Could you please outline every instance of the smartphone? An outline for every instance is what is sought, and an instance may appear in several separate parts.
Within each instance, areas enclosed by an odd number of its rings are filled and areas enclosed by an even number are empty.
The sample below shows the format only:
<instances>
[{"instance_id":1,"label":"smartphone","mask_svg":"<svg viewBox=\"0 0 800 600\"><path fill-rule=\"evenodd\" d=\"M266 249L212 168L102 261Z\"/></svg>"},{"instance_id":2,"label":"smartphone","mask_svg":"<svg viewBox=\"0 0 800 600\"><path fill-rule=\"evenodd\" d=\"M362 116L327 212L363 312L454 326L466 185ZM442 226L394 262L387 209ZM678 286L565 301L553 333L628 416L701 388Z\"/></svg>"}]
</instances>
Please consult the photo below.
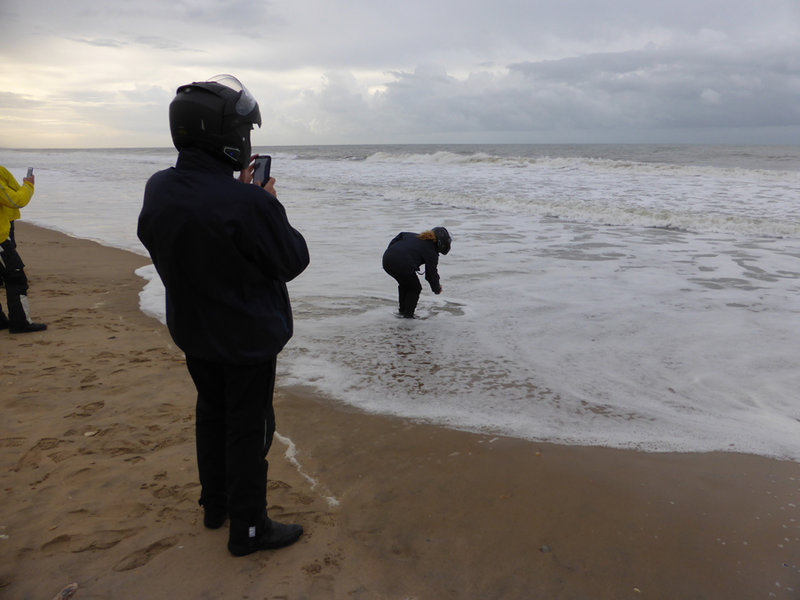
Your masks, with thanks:
<instances>
[{"instance_id":1,"label":"smartphone","mask_svg":"<svg viewBox=\"0 0 800 600\"><path fill-rule=\"evenodd\" d=\"M27 176L25 177L29 178L33 176L33 167L29 167L27 171Z\"/></svg>"},{"instance_id":2,"label":"smartphone","mask_svg":"<svg viewBox=\"0 0 800 600\"><path fill-rule=\"evenodd\" d=\"M263 184L267 182L270 178L271 162L271 156L267 155L259 155L254 162L253 182L259 181Z\"/></svg>"}]
</instances>

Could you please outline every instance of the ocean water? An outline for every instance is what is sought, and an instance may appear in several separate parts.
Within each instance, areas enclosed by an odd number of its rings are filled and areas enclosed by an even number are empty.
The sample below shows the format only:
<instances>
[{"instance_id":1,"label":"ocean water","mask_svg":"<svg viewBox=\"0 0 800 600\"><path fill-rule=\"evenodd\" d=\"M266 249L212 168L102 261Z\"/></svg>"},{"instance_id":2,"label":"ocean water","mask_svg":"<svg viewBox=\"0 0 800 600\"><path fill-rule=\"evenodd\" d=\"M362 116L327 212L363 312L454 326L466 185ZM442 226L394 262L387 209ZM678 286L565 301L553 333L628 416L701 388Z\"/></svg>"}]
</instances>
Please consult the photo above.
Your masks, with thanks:
<instances>
[{"instance_id":1,"label":"ocean water","mask_svg":"<svg viewBox=\"0 0 800 600\"><path fill-rule=\"evenodd\" d=\"M306 236L313 260L308 270L289 285L295 314L295 336L279 358L279 385L308 385L340 402L371 411L526 439L660 451L737 451L800 461L800 147L611 145L533 146L455 146L350 146L257 148L272 155L278 193L294 226ZM151 173L174 164L173 149L0 151L0 162L21 178L29 164L37 168L36 196L22 216L36 224L145 254L134 233L144 184ZM436 297L424 286L416 320L396 319L396 284L381 270L381 256L389 240L399 231L417 231L444 224L454 236L452 252L439 261L444 292ZM163 291L156 280L143 279L142 309L163 319ZM151 267L139 273L153 279Z\"/></svg>"}]
</instances>

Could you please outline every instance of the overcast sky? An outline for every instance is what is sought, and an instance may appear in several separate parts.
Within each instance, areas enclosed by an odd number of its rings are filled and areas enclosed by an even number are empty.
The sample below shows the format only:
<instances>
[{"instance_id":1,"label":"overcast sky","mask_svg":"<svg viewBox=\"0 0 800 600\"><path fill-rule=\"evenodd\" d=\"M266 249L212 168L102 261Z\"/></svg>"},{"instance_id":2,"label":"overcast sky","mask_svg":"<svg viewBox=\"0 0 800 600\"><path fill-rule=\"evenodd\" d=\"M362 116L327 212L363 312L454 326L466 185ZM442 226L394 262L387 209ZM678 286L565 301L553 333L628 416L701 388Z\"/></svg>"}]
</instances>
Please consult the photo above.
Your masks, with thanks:
<instances>
[{"instance_id":1,"label":"overcast sky","mask_svg":"<svg viewBox=\"0 0 800 600\"><path fill-rule=\"evenodd\" d=\"M265 124L253 134L253 145L368 143L512 142L516 143L593 142L800 143L800 0L294 0L0 0L0 147L100 147L171 146L166 111L178 85L224 73L237 75L259 101Z\"/></svg>"}]
</instances>

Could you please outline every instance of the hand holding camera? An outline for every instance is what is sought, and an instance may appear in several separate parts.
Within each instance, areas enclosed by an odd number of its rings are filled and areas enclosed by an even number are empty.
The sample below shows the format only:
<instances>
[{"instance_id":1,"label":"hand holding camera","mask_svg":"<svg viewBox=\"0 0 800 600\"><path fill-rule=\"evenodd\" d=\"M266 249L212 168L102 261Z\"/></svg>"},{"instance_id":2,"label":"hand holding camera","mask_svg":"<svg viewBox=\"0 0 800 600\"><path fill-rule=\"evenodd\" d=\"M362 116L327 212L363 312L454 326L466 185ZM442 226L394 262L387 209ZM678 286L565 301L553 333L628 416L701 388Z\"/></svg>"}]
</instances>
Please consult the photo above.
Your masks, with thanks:
<instances>
[{"instance_id":1,"label":"hand holding camera","mask_svg":"<svg viewBox=\"0 0 800 600\"><path fill-rule=\"evenodd\" d=\"M271 164L271 156L255 154L251 156L251 163L239 173L239 180L244 183L249 184L251 183L256 184L263 188L272 195L277 197L274 187L275 180L270 176Z\"/></svg>"}]
</instances>

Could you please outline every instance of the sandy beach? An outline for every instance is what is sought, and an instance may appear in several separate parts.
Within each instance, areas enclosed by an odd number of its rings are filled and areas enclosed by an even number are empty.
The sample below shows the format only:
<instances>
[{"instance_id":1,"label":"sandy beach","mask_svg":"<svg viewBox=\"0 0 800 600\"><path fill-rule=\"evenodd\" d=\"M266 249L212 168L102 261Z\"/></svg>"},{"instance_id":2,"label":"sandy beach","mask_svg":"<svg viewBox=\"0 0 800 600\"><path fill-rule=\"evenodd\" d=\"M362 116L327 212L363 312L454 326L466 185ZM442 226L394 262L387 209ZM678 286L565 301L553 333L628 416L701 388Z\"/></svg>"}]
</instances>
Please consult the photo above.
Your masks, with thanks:
<instances>
[{"instance_id":1,"label":"sandy beach","mask_svg":"<svg viewBox=\"0 0 800 600\"><path fill-rule=\"evenodd\" d=\"M194 390L180 353L163 325L139 311L138 294L144 282L133 273L149 259L22 223L17 224L17 240L31 285L29 296L34 319L49 324L46 332L15 335L0 330L0 405L4 414L0 440L0 598L50 600L69 584L76 583L75 599L433 599L737 599L800 598L800 463L739 454L653 454L602 448L571 447L449 430L427 424L362 413L303 389L277 387L276 406L279 437L270 452L269 516L302 524L307 533L292 547L236 559L226 552L227 529L210 531L203 528L194 455Z\"/></svg>"}]
</instances>

